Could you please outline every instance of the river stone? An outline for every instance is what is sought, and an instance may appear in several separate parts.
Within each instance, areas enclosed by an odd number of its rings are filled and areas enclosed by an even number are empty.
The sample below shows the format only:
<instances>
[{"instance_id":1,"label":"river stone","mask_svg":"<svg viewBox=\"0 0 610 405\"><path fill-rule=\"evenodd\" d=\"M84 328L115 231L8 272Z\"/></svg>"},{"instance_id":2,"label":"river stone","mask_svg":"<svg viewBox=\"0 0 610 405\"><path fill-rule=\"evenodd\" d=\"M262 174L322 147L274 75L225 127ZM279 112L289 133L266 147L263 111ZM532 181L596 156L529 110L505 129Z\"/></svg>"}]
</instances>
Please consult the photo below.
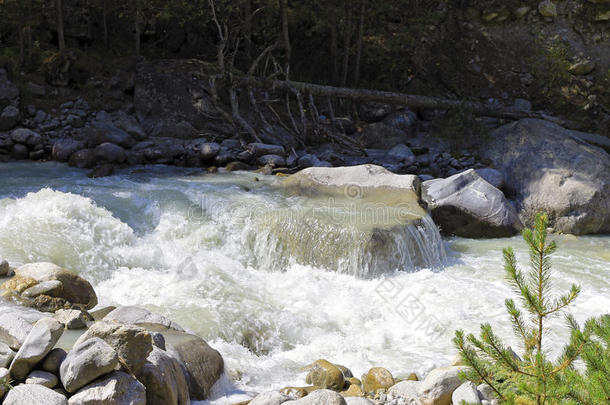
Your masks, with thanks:
<instances>
[{"instance_id":1,"label":"river stone","mask_svg":"<svg viewBox=\"0 0 610 405\"><path fill-rule=\"evenodd\" d=\"M595 68L595 62L593 61L587 60L583 60L575 63L571 65L568 69L569 72L574 75L586 75L592 72Z\"/></svg>"},{"instance_id":2,"label":"river stone","mask_svg":"<svg viewBox=\"0 0 610 405\"><path fill-rule=\"evenodd\" d=\"M3 342L8 345L11 349L18 350L26 339L32 328L31 324L21 317L10 313L7 313L0 315L0 342Z\"/></svg>"},{"instance_id":3,"label":"river stone","mask_svg":"<svg viewBox=\"0 0 610 405\"><path fill-rule=\"evenodd\" d=\"M470 169L445 179L435 179L423 183L422 190L422 198L428 205L432 218L445 234L474 238L506 237L516 233L523 227L514 208L501 191L491 185L478 175L475 170Z\"/></svg>"},{"instance_id":4,"label":"river stone","mask_svg":"<svg viewBox=\"0 0 610 405\"><path fill-rule=\"evenodd\" d=\"M100 338L110 345L117 353L133 373L137 373L144 364L148 356L153 349L152 342L152 337L148 331L138 326L121 324L114 322L101 321L93 323L88 330L76 341L75 346L91 338L96 337Z\"/></svg>"},{"instance_id":5,"label":"river stone","mask_svg":"<svg viewBox=\"0 0 610 405\"><path fill-rule=\"evenodd\" d=\"M4 396L8 388L11 381L10 376L9 370L3 367L0 367L0 399Z\"/></svg>"},{"instance_id":6,"label":"river stone","mask_svg":"<svg viewBox=\"0 0 610 405\"><path fill-rule=\"evenodd\" d=\"M257 163L263 166L267 165L270 165L274 167L281 167L286 165L285 159L281 156L277 155L270 154L261 156L257 159Z\"/></svg>"},{"instance_id":7,"label":"river stone","mask_svg":"<svg viewBox=\"0 0 610 405\"><path fill-rule=\"evenodd\" d=\"M557 8L555 4L550 0L544 0L538 4L538 10L542 16L547 17L556 17L557 15Z\"/></svg>"},{"instance_id":8,"label":"river stone","mask_svg":"<svg viewBox=\"0 0 610 405\"><path fill-rule=\"evenodd\" d=\"M482 400L486 400L490 401L496 398L496 393L492 387L488 384L487 383L483 383L477 386L477 391L480 399Z\"/></svg>"},{"instance_id":9,"label":"river stone","mask_svg":"<svg viewBox=\"0 0 610 405\"><path fill-rule=\"evenodd\" d=\"M320 389L315 391L300 399L296 400L289 401L282 403L285 405L346 405L345 399L339 394L334 391L326 389Z\"/></svg>"},{"instance_id":10,"label":"river stone","mask_svg":"<svg viewBox=\"0 0 610 405\"><path fill-rule=\"evenodd\" d=\"M74 153L80 150L85 148L84 143L71 138L67 138L56 141L53 145L52 152L52 158L57 161L63 162L67 162Z\"/></svg>"},{"instance_id":11,"label":"river stone","mask_svg":"<svg viewBox=\"0 0 610 405\"><path fill-rule=\"evenodd\" d=\"M376 367L370 369L367 374L362 376L362 383L364 392L368 393L370 392L375 393L381 389L387 389L394 385L394 379L391 373L387 369L380 367Z\"/></svg>"},{"instance_id":12,"label":"river stone","mask_svg":"<svg viewBox=\"0 0 610 405\"><path fill-rule=\"evenodd\" d=\"M247 147L248 151L255 157L259 157L265 155L274 155L285 156L285 150L283 146L279 145L275 145L259 143L250 143Z\"/></svg>"},{"instance_id":13,"label":"river stone","mask_svg":"<svg viewBox=\"0 0 610 405\"><path fill-rule=\"evenodd\" d=\"M346 396L345 401L347 405L374 405L374 403L370 400L366 398L358 397L350 396L352 397L347 397Z\"/></svg>"},{"instance_id":14,"label":"river stone","mask_svg":"<svg viewBox=\"0 0 610 405\"><path fill-rule=\"evenodd\" d=\"M406 165L412 164L415 160L415 156L409 147L403 144L398 144L388 151L387 155L391 160L400 162Z\"/></svg>"},{"instance_id":15,"label":"river stone","mask_svg":"<svg viewBox=\"0 0 610 405\"><path fill-rule=\"evenodd\" d=\"M36 384L20 384L9 391L4 400L3 405L68 405L68 402L65 396L49 388Z\"/></svg>"},{"instance_id":16,"label":"river stone","mask_svg":"<svg viewBox=\"0 0 610 405\"><path fill-rule=\"evenodd\" d=\"M93 128L95 128L95 138L87 141L92 142L91 146L96 146L104 143L108 143L120 146L120 147L129 148L135 145L135 141L128 133L108 122L93 121Z\"/></svg>"},{"instance_id":17,"label":"river stone","mask_svg":"<svg viewBox=\"0 0 610 405\"><path fill-rule=\"evenodd\" d=\"M21 293L22 296L28 298L34 298L42 294L52 296L56 296L60 295L63 288L63 284L58 280L47 280L39 283L27 289Z\"/></svg>"},{"instance_id":18,"label":"river stone","mask_svg":"<svg viewBox=\"0 0 610 405\"><path fill-rule=\"evenodd\" d=\"M11 136L12 140L16 143L25 145L31 147L35 146L42 143L42 137L37 133L29 129L25 128L18 128L11 131Z\"/></svg>"},{"instance_id":19,"label":"river stone","mask_svg":"<svg viewBox=\"0 0 610 405\"><path fill-rule=\"evenodd\" d=\"M13 106L9 105L2 110L0 110L0 131L7 131L15 127L18 123L20 119L20 114L19 109Z\"/></svg>"},{"instance_id":20,"label":"river stone","mask_svg":"<svg viewBox=\"0 0 610 405\"><path fill-rule=\"evenodd\" d=\"M67 329L85 329L86 325L87 318L86 313L80 310L68 309L60 309L55 312L54 318L63 324L64 324Z\"/></svg>"},{"instance_id":21,"label":"river stone","mask_svg":"<svg viewBox=\"0 0 610 405\"><path fill-rule=\"evenodd\" d=\"M42 385L48 388L53 388L58 384L58 379L56 375L52 373L40 370L35 370L30 373L25 380L25 384L37 384Z\"/></svg>"},{"instance_id":22,"label":"river stone","mask_svg":"<svg viewBox=\"0 0 610 405\"><path fill-rule=\"evenodd\" d=\"M114 349L100 338L94 337L75 344L72 350L69 352L59 368L59 374L63 385L67 392L73 393L82 387L99 377L113 371L119 363L119 359L117 354Z\"/></svg>"},{"instance_id":23,"label":"river stone","mask_svg":"<svg viewBox=\"0 0 610 405\"><path fill-rule=\"evenodd\" d=\"M153 350L148 357L147 361L137 374L137 379L146 387L146 405L186 405L190 404L189 389L185 373L180 362L161 349L153 346Z\"/></svg>"},{"instance_id":24,"label":"river stone","mask_svg":"<svg viewBox=\"0 0 610 405\"><path fill-rule=\"evenodd\" d=\"M0 277L5 277L9 275L10 269L9 263L5 260L1 260L0 263Z\"/></svg>"},{"instance_id":25,"label":"river stone","mask_svg":"<svg viewBox=\"0 0 610 405\"><path fill-rule=\"evenodd\" d=\"M200 155L201 159L205 161L209 161L213 159L219 154L221 149L219 144L214 142L209 142L211 143L205 143L201 144L200 149Z\"/></svg>"},{"instance_id":26,"label":"river stone","mask_svg":"<svg viewBox=\"0 0 610 405\"><path fill-rule=\"evenodd\" d=\"M394 385L388 389L388 396L392 398L401 398L407 401L408 404L414 401L418 402L419 394L419 390L421 385L420 381L405 380L407 381L402 381Z\"/></svg>"},{"instance_id":27,"label":"river stone","mask_svg":"<svg viewBox=\"0 0 610 405\"><path fill-rule=\"evenodd\" d=\"M338 367L326 360L321 359L314 362L311 367L310 371L306 378L306 383L311 384L317 387L337 390L342 390L345 385L345 380L342 371Z\"/></svg>"},{"instance_id":28,"label":"river stone","mask_svg":"<svg viewBox=\"0 0 610 405\"><path fill-rule=\"evenodd\" d=\"M86 309L90 309L97 305L97 297L90 283L72 271L62 268L52 263L44 262L26 264L20 267L15 270L16 276L31 278L39 282L43 282L53 280L57 280L61 282L63 286L61 293L57 298L62 298L73 304L78 304L83 305Z\"/></svg>"},{"instance_id":29,"label":"river stone","mask_svg":"<svg viewBox=\"0 0 610 405\"><path fill-rule=\"evenodd\" d=\"M47 371L56 374L59 372L60 365L62 364L66 357L67 353L64 349L60 348L55 348L50 351L42 362L41 367L44 371Z\"/></svg>"},{"instance_id":30,"label":"river stone","mask_svg":"<svg viewBox=\"0 0 610 405\"><path fill-rule=\"evenodd\" d=\"M9 369L12 376L15 380L20 381L24 380L33 367L45 357L57 342L63 333L64 329L63 325L54 319L49 318L45 318L36 322L16 355Z\"/></svg>"},{"instance_id":31,"label":"river stone","mask_svg":"<svg viewBox=\"0 0 610 405\"><path fill-rule=\"evenodd\" d=\"M69 165L79 168L90 168L94 166L96 162L96 158L94 154L94 149L83 149L77 151L70 156L69 161Z\"/></svg>"},{"instance_id":32,"label":"river stone","mask_svg":"<svg viewBox=\"0 0 610 405\"><path fill-rule=\"evenodd\" d=\"M549 225L557 232L577 234L605 233L610 232L610 155L602 149L591 145L583 141L580 132L568 130L547 121L535 119L523 119L494 130L485 146L481 151L482 156L492 161L495 168L501 172L505 179L507 192L515 196L519 204L519 214L525 225L532 227L536 213L545 212L549 215Z\"/></svg>"},{"instance_id":33,"label":"river stone","mask_svg":"<svg viewBox=\"0 0 610 405\"><path fill-rule=\"evenodd\" d=\"M462 383L459 377L459 373L466 371L469 367L459 366L452 366L454 367L439 368L432 370L421 383L419 386L418 397L423 405L450 405L453 393Z\"/></svg>"},{"instance_id":34,"label":"river stone","mask_svg":"<svg viewBox=\"0 0 610 405\"><path fill-rule=\"evenodd\" d=\"M418 204L421 183L417 175L401 175L395 174L380 166L366 164L357 166L341 167L311 167L300 171L289 177L284 181L284 185L290 188L295 188L302 192L318 194L325 193L341 195L351 199L369 199L374 202L381 202L387 205L400 204L403 208L407 206L415 215L424 216L425 212Z\"/></svg>"},{"instance_id":35,"label":"river stone","mask_svg":"<svg viewBox=\"0 0 610 405\"><path fill-rule=\"evenodd\" d=\"M99 405L103 404L122 405L146 405L146 398L145 387L139 382L128 374L120 371L116 371L100 379L93 383L82 388L69 399L68 405Z\"/></svg>"},{"instance_id":36,"label":"river stone","mask_svg":"<svg viewBox=\"0 0 610 405\"><path fill-rule=\"evenodd\" d=\"M14 359L15 353L6 343L2 342L0 342L0 368L5 368L9 367L13 359Z\"/></svg>"},{"instance_id":37,"label":"river stone","mask_svg":"<svg viewBox=\"0 0 610 405\"><path fill-rule=\"evenodd\" d=\"M290 397L281 393L277 391L270 391L268 392L264 392L258 395L251 400L248 405L279 405L286 402L290 400Z\"/></svg>"},{"instance_id":38,"label":"river stone","mask_svg":"<svg viewBox=\"0 0 610 405\"><path fill-rule=\"evenodd\" d=\"M114 321L119 323L128 324L139 325L144 327L154 325L158 325L165 329L173 329L179 331L185 331L181 326L169 319L161 315L136 306L119 306L108 313L103 319L106 321Z\"/></svg>"},{"instance_id":39,"label":"river stone","mask_svg":"<svg viewBox=\"0 0 610 405\"><path fill-rule=\"evenodd\" d=\"M112 143L106 142L96 147L93 151L95 158L105 162L114 163L121 163L125 161L127 157L125 150L122 147Z\"/></svg>"},{"instance_id":40,"label":"river stone","mask_svg":"<svg viewBox=\"0 0 610 405\"><path fill-rule=\"evenodd\" d=\"M219 352L210 347L202 338L186 333L169 331L167 332L162 332L168 342L171 333L171 344L167 343L167 351L174 357L182 362L186 368L187 372L187 379L191 400L203 400L207 398L213 385L222 376L224 369L224 362L222 357Z\"/></svg>"},{"instance_id":41,"label":"river stone","mask_svg":"<svg viewBox=\"0 0 610 405\"><path fill-rule=\"evenodd\" d=\"M476 385L472 381L467 381L462 384L453 392L452 397L452 404L461 404L464 402L470 405L482 404L481 403L479 396Z\"/></svg>"}]
</instances>

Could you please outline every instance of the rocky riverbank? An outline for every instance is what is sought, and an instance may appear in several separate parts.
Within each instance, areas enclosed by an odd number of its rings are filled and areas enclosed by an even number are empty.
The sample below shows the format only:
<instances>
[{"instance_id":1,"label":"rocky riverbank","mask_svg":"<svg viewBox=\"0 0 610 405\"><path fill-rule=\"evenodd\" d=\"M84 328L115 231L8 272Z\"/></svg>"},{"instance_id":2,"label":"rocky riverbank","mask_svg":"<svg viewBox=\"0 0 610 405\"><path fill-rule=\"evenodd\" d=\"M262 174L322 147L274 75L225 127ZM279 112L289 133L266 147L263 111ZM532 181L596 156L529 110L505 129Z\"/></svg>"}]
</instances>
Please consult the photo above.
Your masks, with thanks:
<instances>
[{"instance_id":1,"label":"rocky riverbank","mask_svg":"<svg viewBox=\"0 0 610 405\"><path fill-rule=\"evenodd\" d=\"M569 130L544 120L530 119L506 123L496 119L478 120L478 135L440 137L434 132L445 112L429 110L412 111L379 104L361 104L356 120L348 117L329 119L321 112L320 124L330 130L339 124L352 147L334 138L301 139L279 125L271 125L259 132L259 141L249 143L216 118L205 80L195 73L200 64L194 61L159 61L140 64L135 75L116 76L96 91L99 96L113 94L119 102L111 112L96 110L76 92L74 99L64 91L61 104L46 109L38 108L36 103L48 105L49 97L60 89L29 82L22 91L10 81L5 71L0 71L3 110L0 125L0 162L15 159L54 160L90 170L90 177L110 176L115 169L133 165L160 164L202 168L209 172L243 170L256 170L263 174L290 174L309 167L330 167L369 164L381 166L394 173L417 175L423 183L422 197L435 221L445 234L473 237L493 237L510 235L531 222L535 212L549 212L550 223L557 232L579 234L610 232L610 159L608 153L610 142L605 136ZM33 102L23 108L21 100L22 92ZM528 101L516 100L522 110Z\"/></svg>"},{"instance_id":2,"label":"rocky riverbank","mask_svg":"<svg viewBox=\"0 0 610 405\"><path fill-rule=\"evenodd\" d=\"M50 263L32 263L13 268L5 261L0 264L2 301L0 317L0 398L5 405L89 404L93 403L143 405L187 405L189 401L208 399L215 383L236 373L230 370L225 374L222 356L202 339L185 331L181 326L161 315L136 307L127 306L92 309L97 303L97 295L88 282L73 272ZM414 373L397 379L386 368L374 367L359 379L346 367L322 359L302 368L309 373L303 387L286 387L280 390L262 393L241 404L262 405L285 404L392 404L457 404L464 399L470 403L496 404L488 388L459 380L459 373L464 370L458 359L453 365L433 370L421 380Z\"/></svg>"}]
</instances>

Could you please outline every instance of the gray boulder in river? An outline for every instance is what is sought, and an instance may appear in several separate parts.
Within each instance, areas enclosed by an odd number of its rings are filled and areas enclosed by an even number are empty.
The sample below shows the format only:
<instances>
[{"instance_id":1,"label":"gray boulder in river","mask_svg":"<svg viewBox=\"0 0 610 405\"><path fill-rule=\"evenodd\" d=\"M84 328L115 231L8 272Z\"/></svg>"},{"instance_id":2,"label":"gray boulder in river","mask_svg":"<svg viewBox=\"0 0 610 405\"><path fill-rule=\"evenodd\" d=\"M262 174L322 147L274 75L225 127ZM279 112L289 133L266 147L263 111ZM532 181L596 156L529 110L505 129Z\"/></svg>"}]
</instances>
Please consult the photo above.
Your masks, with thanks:
<instances>
[{"instance_id":1,"label":"gray boulder in river","mask_svg":"<svg viewBox=\"0 0 610 405\"><path fill-rule=\"evenodd\" d=\"M493 132L490 140L481 149L482 155L491 160L496 168L504 175L507 192L515 196L519 204L519 215L526 225L531 225L536 212L545 211L549 216L551 225L556 232L579 234L586 234L610 232L610 155L605 151L584 141L581 133L569 130L547 121L535 119L524 119L500 127Z\"/></svg>"},{"instance_id":2,"label":"gray boulder in river","mask_svg":"<svg viewBox=\"0 0 610 405\"><path fill-rule=\"evenodd\" d=\"M503 237L513 235L521 229L522 225L514 208L501 191L490 184L477 174L475 170L471 169L444 179L435 179L424 182L422 186L422 199L427 203L432 217L443 233L472 238Z\"/></svg>"}]
</instances>

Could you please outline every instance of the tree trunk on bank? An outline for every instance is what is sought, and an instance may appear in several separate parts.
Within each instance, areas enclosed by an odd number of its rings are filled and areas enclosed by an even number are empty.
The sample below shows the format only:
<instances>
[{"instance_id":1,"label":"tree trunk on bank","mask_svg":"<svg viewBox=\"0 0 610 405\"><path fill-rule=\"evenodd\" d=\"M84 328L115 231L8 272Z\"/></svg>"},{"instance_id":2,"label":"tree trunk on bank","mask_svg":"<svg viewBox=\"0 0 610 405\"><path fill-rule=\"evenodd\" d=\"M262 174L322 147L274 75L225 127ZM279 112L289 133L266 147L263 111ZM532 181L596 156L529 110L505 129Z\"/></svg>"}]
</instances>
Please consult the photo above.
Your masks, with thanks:
<instances>
[{"instance_id":1,"label":"tree trunk on bank","mask_svg":"<svg viewBox=\"0 0 610 405\"><path fill-rule=\"evenodd\" d=\"M276 80L267 80L250 77L234 76L234 80L242 86L246 86L279 90L290 92L297 91L304 94L310 94L320 97L330 97L347 99L364 102L374 102L416 108L423 108L447 110L464 110L469 111L477 115L509 119L536 118L545 119L563 125L568 123L540 112L525 111L507 107L499 107L466 100L454 100L435 97L364 89L360 89L322 85L303 82Z\"/></svg>"},{"instance_id":2,"label":"tree trunk on bank","mask_svg":"<svg viewBox=\"0 0 610 405\"><path fill-rule=\"evenodd\" d=\"M56 0L57 16L57 25L58 39L58 43L59 53L63 53L65 49L64 27L63 14L63 0Z\"/></svg>"},{"instance_id":3,"label":"tree trunk on bank","mask_svg":"<svg viewBox=\"0 0 610 405\"><path fill-rule=\"evenodd\" d=\"M286 60L286 74L288 78L290 71L291 49L288 20L287 9L287 0L280 0L280 7L282 26L282 33L284 49L286 54L285 56Z\"/></svg>"}]
</instances>

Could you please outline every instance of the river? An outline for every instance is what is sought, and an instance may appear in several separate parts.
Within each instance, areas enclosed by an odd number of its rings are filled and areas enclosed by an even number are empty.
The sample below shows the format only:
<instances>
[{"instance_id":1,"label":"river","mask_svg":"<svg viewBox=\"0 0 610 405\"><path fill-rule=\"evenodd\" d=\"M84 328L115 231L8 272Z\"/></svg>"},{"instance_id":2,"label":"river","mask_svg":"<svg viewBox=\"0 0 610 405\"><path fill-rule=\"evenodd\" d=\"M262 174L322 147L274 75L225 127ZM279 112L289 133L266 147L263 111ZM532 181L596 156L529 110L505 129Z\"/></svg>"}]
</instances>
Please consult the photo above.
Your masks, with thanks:
<instances>
[{"instance_id":1,"label":"river","mask_svg":"<svg viewBox=\"0 0 610 405\"><path fill-rule=\"evenodd\" d=\"M14 265L36 261L49 261L78 272L93 283L101 305L139 305L163 314L203 337L222 354L235 383L227 378L216 386L214 403L236 402L247 397L239 393L259 391L291 385L305 385L302 367L321 357L349 367L357 377L373 366L384 366L398 377L448 364L456 354L451 342L455 328L476 332L480 323L489 322L516 347L502 302L513 294L504 281L501 250L512 245L521 263L527 264L527 253L520 237L483 240L440 238L434 224L427 220L414 227L399 227L383 237L383 261L375 253L379 247L361 243L371 221L354 226L352 213L363 208L341 205L340 215L317 211L320 199L286 194L279 185L279 178L248 173L207 174L199 170L158 166L126 169L111 177L90 180L84 171L55 163L1 163L0 168L0 257ZM580 322L610 309L610 236L553 236L560 246L553 260L555 272L554 285L563 292L572 282L581 285L582 293L571 311ZM557 354L567 334L562 317L553 320L557 328L547 341L547 350Z\"/></svg>"}]
</instances>

